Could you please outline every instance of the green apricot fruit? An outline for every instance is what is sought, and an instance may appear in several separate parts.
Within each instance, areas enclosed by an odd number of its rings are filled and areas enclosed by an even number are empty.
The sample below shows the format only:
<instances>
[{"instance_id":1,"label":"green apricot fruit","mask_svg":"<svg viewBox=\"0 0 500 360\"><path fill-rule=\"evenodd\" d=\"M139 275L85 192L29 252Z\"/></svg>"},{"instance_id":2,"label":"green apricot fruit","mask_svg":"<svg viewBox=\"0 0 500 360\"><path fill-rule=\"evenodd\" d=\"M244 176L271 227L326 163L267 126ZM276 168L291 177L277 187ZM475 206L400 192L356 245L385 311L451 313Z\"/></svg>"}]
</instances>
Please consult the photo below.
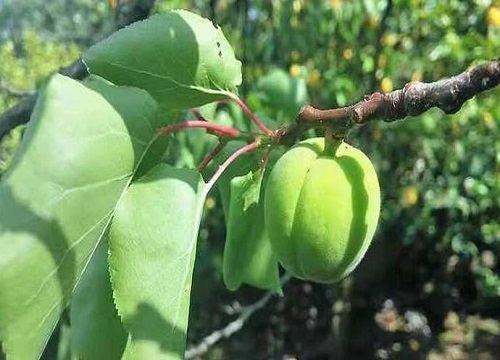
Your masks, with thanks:
<instances>
[{"instance_id":1,"label":"green apricot fruit","mask_svg":"<svg viewBox=\"0 0 500 360\"><path fill-rule=\"evenodd\" d=\"M359 263L365 254L375 233L380 212L380 188L375 170L371 162L363 152L343 142L338 143L326 151L323 138L315 138L301 142L293 147L279 159L272 170L266 188L264 203L265 226L271 241L272 248L282 266L295 277L322 283L332 283L340 280L349 274Z\"/></svg>"}]
</instances>

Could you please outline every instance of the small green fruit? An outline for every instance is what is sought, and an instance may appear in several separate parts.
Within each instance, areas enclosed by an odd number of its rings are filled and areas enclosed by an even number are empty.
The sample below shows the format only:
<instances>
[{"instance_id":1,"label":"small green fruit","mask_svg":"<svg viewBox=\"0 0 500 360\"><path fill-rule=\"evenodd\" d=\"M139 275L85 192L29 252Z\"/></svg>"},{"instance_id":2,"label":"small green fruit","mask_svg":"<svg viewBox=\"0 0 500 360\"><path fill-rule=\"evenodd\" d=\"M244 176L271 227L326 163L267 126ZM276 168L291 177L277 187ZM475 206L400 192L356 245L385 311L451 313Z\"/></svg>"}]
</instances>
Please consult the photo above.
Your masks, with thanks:
<instances>
[{"instance_id":1,"label":"small green fruit","mask_svg":"<svg viewBox=\"0 0 500 360\"><path fill-rule=\"evenodd\" d=\"M371 162L363 152L343 142L324 152L324 138L316 138L304 141L293 147L279 159L272 171L266 189L264 208L266 229L270 238L273 250L282 266L294 276L302 279L325 283L337 282L349 274L358 264L366 252L375 233L380 211L380 188L375 170Z\"/></svg>"}]
</instances>

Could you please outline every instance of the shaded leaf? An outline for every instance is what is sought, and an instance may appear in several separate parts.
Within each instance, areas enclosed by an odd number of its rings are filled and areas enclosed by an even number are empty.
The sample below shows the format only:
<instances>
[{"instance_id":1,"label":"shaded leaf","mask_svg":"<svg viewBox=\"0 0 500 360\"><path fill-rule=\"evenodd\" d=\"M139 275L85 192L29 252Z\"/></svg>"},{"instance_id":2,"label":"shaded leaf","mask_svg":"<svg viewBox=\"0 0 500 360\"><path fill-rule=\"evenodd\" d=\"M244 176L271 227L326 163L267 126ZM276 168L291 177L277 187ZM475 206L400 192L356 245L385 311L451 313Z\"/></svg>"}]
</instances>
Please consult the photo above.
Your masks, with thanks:
<instances>
[{"instance_id":1,"label":"shaded leaf","mask_svg":"<svg viewBox=\"0 0 500 360\"><path fill-rule=\"evenodd\" d=\"M100 91L106 98L78 82L57 74L50 81L40 96L20 147L8 172L0 184L0 295L0 327L4 350L10 359L38 359L62 312L69 302L73 291L107 226L118 200L130 181L141 159L155 139L155 124L160 122L155 102L145 91L102 84Z\"/></svg>"},{"instance_id":2,"label":"shaded leaf","mask_svg":"<svg viewBox=\"0 0 500 360\"><path fill-rule=\"evenodd\" d=\"M198 172L190 169L177 169L163 163L154 168L145 176L133 184L121 200L112 223L110 235L110 267L115 299L119 313L130 335L124 357L126 359L181 359L184 355L190 299L190 295L197 237L206 191L205 186Z\"/></svg>"},{"instance_id":3,"label":"shaded leaf","mask_svg":"<svg viewBox=\"0 0 500 360\"><path fill-rule=\"evenodd\" d=\"M281 294L281 288L279 278L278 262L272 250L270 241L264 226L263 192L261 186L263 179L262 171L250 172L247 175L233 178L231 182L229 212L227 227L227 233L223 261L223 276L226 287L231 290L237 290L243 282L263 289L269 289Z\"/></svg>"},{"instance_id":4,"label":"shaded leaf","mask_svg":"<svg viewBox=\"0 0 500 360\"><path fill-rule=\"evenodd\" d=\"M70 311L72 348L79 359L86 360L121 360L127 339L127 334L122 325L114 304L107 260L108 252L108 237L106 234L100 242L75 291L71 304Z\"/></svg>"},{"instance_id":5,"label":"shaded leaf","mask_svg":"<svg viewBox=\"0 0 500 360\"><path fill-rule=\"evenodd\" d=\"M288 122L292 121L298 113L301 107L307 104L309 100L305 79L301 76L295 78L291 76L285 71L281 69L273 69L258 81L255 89L255 93L260 100L266 105L275 110L281 111L284 115Z\"/></svg>"}]
</instances>

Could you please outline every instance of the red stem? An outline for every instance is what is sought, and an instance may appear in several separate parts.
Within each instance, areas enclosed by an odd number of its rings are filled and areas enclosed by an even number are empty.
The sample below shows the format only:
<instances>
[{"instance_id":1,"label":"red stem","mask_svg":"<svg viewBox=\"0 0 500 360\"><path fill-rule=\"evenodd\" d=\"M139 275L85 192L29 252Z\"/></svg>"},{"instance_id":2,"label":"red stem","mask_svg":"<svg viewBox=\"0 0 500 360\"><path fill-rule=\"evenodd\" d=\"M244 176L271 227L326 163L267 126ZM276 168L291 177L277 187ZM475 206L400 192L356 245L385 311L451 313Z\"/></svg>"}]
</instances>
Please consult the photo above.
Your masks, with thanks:
<instances>
[{"instance_id":1,"label":"red stem","mask_svg":"<svg viewBox=\"0 0 500 360\"><path fill-rule=\"evenodd\" d=\"M197 168L199 172L202 172L207 166L215 157L225 146L226 142L219 141L215 148L209 153L207 154Z\"/></svg>"},{"instance_id":2,"label":"red stem","mask_svg":"<svg viewBox=\"0 0 500 360\"><path fill-rule=\"evenodd\" d=\"M236 151L225 160L223 164L219 166L219 167L207 184L207 188L210 189L222 174L232 162L242 155L248 152L258 148L259 144L260 144L258 138L252 142L252 143L248 144L241 148Z\"/></svg>"},{"instance_id":3,"label":"red stem","mask_svg":"<svg viewBox=\"0 0 500 360\"><path fill-rule=\"evenodd\" d=\"M273 131L266 127L266 125L251 111L243 101L243 100L236 96L235 100L238 106L242 109L244 113L252 119L252 120L259 128L264 134L269 136L273 134Z\"/></svg>"},{"instance_id":4,"label":"red stem","mask_svg":"<svg viewBox=\"0 0 500 360\"><path fill-rule=\"evenodd\" d=\"M217 124L205 121L196 120L194 121L186 121L164 127L158 130L158 134L163 135L169 134L181 130L191 128L204 128L212 131L218 134L223 135L230 137L236 137L240 135L240 131L234 128L227 127Z\"/></svg>"}]
</instances>

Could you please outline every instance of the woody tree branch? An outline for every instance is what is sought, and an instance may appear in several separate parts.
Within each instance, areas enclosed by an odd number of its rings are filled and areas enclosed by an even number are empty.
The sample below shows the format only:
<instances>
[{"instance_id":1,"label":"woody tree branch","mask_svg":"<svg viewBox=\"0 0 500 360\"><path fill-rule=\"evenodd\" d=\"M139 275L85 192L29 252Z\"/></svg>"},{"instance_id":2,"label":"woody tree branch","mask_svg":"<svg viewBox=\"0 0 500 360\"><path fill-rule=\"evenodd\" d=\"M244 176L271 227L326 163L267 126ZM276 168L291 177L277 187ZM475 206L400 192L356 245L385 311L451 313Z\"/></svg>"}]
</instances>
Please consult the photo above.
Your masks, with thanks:
<instances>
[{"instance_id":1,"label":"woody tree branch","mask_svg":"<svg viewBox=\"0 0 500 360\"><path fill-rule=\"evenodd\" d=\"M333 126L346 129L350 128L353 124L363 124L376 119L390 122L403 119L409 116L417 116L434 107L438 108L447 114L452 114L457 112L467 100L482 92L497 86L500 82L500 60L495 60L473 68L453 77L430 83L414 82L407 83L403 88L384 94L376 92L359 102L347 107L332 109L321 110L309 105L303 107L293 123L275 131L273 142L279 144L290 145L297 141L304 132L311 128Z\"/></svg>"},{"instance_id":2,"label":"woody tree branch","mask_svg":"<svg viewBox=\"0 0 500 360\"><path fill-rule=\"evenodd\" d=\"M274 298L274 292L269 291L262 297L259 300L252 304L244 307L237 318L229 323L221 329L216 330L201 340L198 344L190 346L186 351L185 358L189 360L200 357L207 352L216 344L222 340L230 337L242 329L249 319L258 311L265 307L270 300ZM291 279L291 275L287 273L281 277L280 282L282 287Z\"/></svg>"},{"instance_id":3,"label":"woody tree branch","mask_svg":"<svg viewBox=\"0 0 500 360\"><path fill-rule=\"evenodd\" d=\"M23 97L17 104L10 108L0 116L0 140L4 136L11 130L20 125L28 122L36 102L38 95L39 94L36 93ZM87 76L86 68L80 58L71 65L60 69L59 73L77 80L80 80Z\"/></svg>"},{"instance_id":4,"label":"woody tree branch","mask_svg":"<svg viewBox=\"0 0 500 360\"><path fill-rule=\"evenodd\" d=\"M38 94L36 93L24 97L15 105L0 115L0 140L14 128L28 122L36 102ZM115 11L116 30L137 21L147 18L154 5L155 0L120 0ZM58 72L73 79L80 80L84 78L88 75L86 68L81 59L77 59L70 66L61 68Z\"/></svg>"}]
</instances>

